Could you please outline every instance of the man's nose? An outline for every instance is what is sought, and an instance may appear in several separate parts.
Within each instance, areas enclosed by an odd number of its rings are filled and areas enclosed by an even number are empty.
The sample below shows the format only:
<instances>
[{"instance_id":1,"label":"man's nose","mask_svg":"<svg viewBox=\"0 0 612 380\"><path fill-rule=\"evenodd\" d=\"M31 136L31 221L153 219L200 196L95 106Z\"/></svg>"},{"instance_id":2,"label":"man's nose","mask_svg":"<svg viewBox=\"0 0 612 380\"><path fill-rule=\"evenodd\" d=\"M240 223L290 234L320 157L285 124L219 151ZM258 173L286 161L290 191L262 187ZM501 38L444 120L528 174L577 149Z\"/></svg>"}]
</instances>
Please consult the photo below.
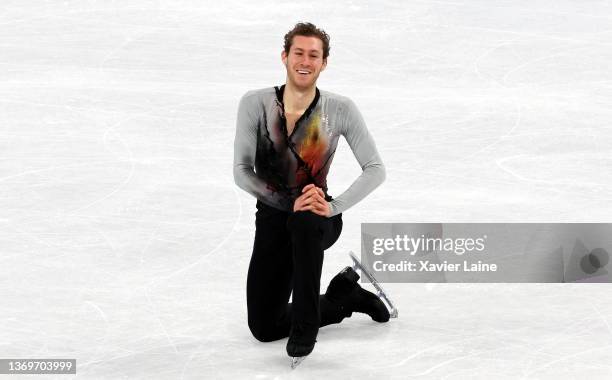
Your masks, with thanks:
<instances>
[{"instance_id":1,"label":"man's nose","mask_svg":"<svg viewBox=\"0 0 612 380\"><path fill-rule=\"evenodd\" d=\"M302 57L302 59L301 63L308 65L310 65L314 59L307 56L303 56L305 57Z\"/></svg>"}]
</instances>

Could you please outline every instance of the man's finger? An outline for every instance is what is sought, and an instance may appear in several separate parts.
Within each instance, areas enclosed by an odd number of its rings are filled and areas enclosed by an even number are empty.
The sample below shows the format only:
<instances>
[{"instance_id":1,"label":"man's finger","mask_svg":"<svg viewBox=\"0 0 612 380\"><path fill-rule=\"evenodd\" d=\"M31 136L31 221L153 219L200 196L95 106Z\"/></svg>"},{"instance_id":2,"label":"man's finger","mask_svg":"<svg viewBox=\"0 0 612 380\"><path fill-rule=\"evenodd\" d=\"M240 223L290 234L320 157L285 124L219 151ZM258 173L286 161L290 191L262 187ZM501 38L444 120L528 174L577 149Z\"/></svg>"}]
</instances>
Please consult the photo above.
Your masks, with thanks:
<instances>
[{"instance_id":1,"label":"man's finger","mask_svg":"<svg viewBox=\"0 0 612 380\"><path fill-rule=\"evenodd\" d=\"M303 205L300 207L295 209L294 211L309 211L321 216L326 217L327 215L327 208L323 205L320 203L311 203L313 204Z\"/></svg>"},{"instance_id":2,"label":"man's finger","mask_svg":"<svg viewBox=\"0 0 612 380\"><path fill-rule=\"evenodd\" d=\"M325 196L325 195L322 189L319 187L313 185L312 191L315 191L323 197Z\"/></svg>"},{"instance_id":3,"label":"man's finger","mask_svg":"<svg viewBox=\"0 0 612 380\"><path fill-rule=\"evenodd\" d=\"M314 191L312 191L301 195L300 198L302 198L304 200L319 196L318 192Z\"/></svg>"},{"instance_id":4,"label":"man's finger","mask_svg":"<svg viewBox=\"0 0 612 380\"><path fill-rule=\"evenodd\" d=\"M316 197L311 197L309 198L304 200L303 204L306 205L313 205L319 203L319 199L318 201Z\"/></svg>"},{"instance_id":5,"label":"man's finger","mask_svg":"<svg viewBox=\"0 0 612 380\"><path fill-rule=\"evenodd\" d=\"M324 216L326 209L326 201L324 193L321 188L316 187L314 184L309 184L303 188L303 193L294 201L294 211L312 211L316 209L317 213Z\"/></svg>"},{"instance_id":6,"label":"man's finger","mask_svg":"<svg viewBox=\"0 0 612 380\"><path fill-rule=\"evenodd\" d=\"M301 197L297 199L296 199L294 203L294 208L293 206L294 211L298 211L304 207L304 205L305 199Z\"/></svg>"},{"instance_id":7,"label":"man's finger","mask_svg":"<svg viewBox=\"0 0 612 380\"><path fill-rule=\"evenodd\" d=\"M315 205L311 211L316 214L321 216L325 216L325 209L321 207L316 207Z\"/></svg>"},{"instance_id":8,"label":"man's finger","mask_svg":"<svg viewBox=\"0 0 612 380\"><path fill-rule=\"evenodd\" d=\"M308 184L302 189L302 193L299 197L304 196L309 193L318 193L321 197L325 198L325 194L322 189L318 187L313 184Z\"/></svg>"},{"instance_id":9,"label":"man's finger","mask_svg":"<svg viewBox=\"0 0 612 380\"><path fill-rule=\"evenodd\" d=\"M306 191L301 194L297 199L301 199L300 198L304 199L310 196L314 193L316 193L316 190L312 190L310 191Z\"/></svg>"},{"instance_id":10,"label":"man's finger","mask_svg":"<svg viewBox=\"0 0 612 380\"><path fill-rule=\"evenodd\" d=\"M318 192L322 197L325 197L325 195L323 191L320 187L318 187L313 184L307 184L302 190L302 194L303 194L311 190L314 191Z\"/></svg>"},{"instance_id":11,"label":"man's finger","mask_svg":"<svg viewBox=\"0 0 612 380\"><path fill-rule=\"evenodd\" d=\"M294 210L296 211L311 211L313 207L312 205L302 205L298 208Z\"/></svg>"},{"instance_id":12,"label":"man's finger","mask_svg":"<svg viewBox=\"0 0 612 380\"><path fill-rule=\"evenodd\" d=\"M307 191L313 187L315 187L315 185L313 184L309 184L307 185L302 189L302 193L306 192Z\"/></svg>"},{"instance_id":13,"label":"man's finger","mask_svg":"<svg viewBox=\"0 0 612 380\"><path fill-rule=\"evenodd\" d=\"M308 206L317 202L316 198L314 197L307 197L309 198L305 198L300 201L300 206Z\"/></svg>"},{"instance_id":14,"label":"man's finger","mask_svg":"<svg viewBox=\"0 0 612 380\"><path fill-rule=\"evenodd\" d=\"M326 200L322 199L324 200L319 201L317 204L318 209L321 211L320 215L328 217L327 216L327 215L331 210L329 204Z\"/></svg>"},{"instance_id":15,"label":"man's finger","mask_svg":"<svg viewBox=\"0 0 612 380\"><path fill-rule=\"evenodd\" d=\"M301 201L301 204L304 205L317 204L317 203L321 204L325 201L317 195L319 194L317 194L310 197L306 198Z\"/></svg>"},{"instance_id":16,"label":"man's finger","mask_svg":"<svg viewBox=\"0 0 612 380\"><path fill-rule=\"evenodd\" d=\"M321 191L317 193L316 196L317 199L322 202L326 201L325 198L325 196L323 192Z\"/></svg>"}]
</instances>

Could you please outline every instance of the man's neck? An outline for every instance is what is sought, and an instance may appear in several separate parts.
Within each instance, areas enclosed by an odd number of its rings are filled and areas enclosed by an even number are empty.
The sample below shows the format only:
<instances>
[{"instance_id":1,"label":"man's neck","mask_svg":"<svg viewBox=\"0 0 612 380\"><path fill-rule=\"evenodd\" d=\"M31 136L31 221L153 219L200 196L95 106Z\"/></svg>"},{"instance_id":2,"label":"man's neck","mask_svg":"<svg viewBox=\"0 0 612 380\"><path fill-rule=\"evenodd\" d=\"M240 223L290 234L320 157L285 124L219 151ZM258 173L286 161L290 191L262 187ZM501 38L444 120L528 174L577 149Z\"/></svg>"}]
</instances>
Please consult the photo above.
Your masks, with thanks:
<instances>
[{"instance_id":1,"label":"man's neck","mask_svg":"<svg viewBox=\"0 0 612 380\"><path fill-rule=\"evenodd\" d=\"M299 89L295 87L289 82L287 82L284 90L283 97L283 101L285 113L296 114L303 114L312 102L315 97L316 93L316 86L314 85L307 89Z\"/></svg>"}]
</instances>

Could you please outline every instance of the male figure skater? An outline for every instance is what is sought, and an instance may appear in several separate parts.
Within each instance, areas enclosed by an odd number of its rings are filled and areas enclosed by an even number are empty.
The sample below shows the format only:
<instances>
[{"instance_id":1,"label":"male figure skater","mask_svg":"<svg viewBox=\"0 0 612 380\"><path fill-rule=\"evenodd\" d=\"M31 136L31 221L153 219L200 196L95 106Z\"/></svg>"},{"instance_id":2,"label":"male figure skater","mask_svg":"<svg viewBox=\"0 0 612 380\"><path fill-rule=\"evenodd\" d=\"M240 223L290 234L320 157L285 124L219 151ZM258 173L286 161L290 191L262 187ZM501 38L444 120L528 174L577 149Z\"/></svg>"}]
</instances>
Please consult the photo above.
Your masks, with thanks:
<instances>
[{"instance_id":1,"label":"male figure skater","mask_svg":"<svg viewBox=\"0 0 612 380\"><path fill-rule=\"evenodd\" d=\"M316 88L318 75L326 68L329 51L329 36L313 24L299 23L285 35L281 57L287 73L285 86L248 91L239 103L234 151L234 178L237 185L257 198L254 246L247 278L248 325L255 338L265 343L289 336L286 353L294 358L306 356L313 350L319 327L340 322L354 312L367 313L374 321L385 322L389 320L389 311L377 296L359 286L357 273L349 266L333 278L325 294L319 295L324 250L328 249L339 237L342 227L342 213L362 199L385 180L385 168L360 113L350 99ZM363 170L361 174L344 193L334 199L328 193L326 178L341 134L345 138ZM293 303L287 303L293 291Z\"/></svg>"}]
</instances>

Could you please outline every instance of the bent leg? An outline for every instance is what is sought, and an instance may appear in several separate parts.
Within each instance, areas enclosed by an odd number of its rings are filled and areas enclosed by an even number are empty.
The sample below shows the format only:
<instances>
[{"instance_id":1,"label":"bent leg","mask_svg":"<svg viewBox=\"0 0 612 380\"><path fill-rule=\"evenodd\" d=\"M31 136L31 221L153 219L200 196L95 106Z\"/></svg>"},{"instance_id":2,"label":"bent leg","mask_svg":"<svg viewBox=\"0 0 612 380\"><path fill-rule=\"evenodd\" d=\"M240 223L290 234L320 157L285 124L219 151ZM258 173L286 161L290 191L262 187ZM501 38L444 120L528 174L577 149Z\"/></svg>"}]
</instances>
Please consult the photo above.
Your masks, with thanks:
<instances>
[{"instance_id":1,"label":"bent leg","mask_svg":"<svg viewBox=\"0 0 612 380\"><path fill-rule=\"evenodd\" d=\"M323 250L329 248L338 238L342 229L342 217L324 218L310 212L300 212L289 214L258 203L258 211L256 215L256 228L254 244L247 277L247 293L248 325L254 337L263 342L274 341L288 336L294 315L300 319L311 318L321 326L341 322L347 315L337 304L332 302L323 294L319 295L321 273L323 258ZM300 284L296 295L294 290L293 303L288 303L294 284L294 267L299 269ZM299 265L295 265L294 258L297 253ZM296 299L298 312L294 313ZM287 222L291 215L294 223ZM312 257L308 258L310 252Z\"/></svg>"}]
</instances>

